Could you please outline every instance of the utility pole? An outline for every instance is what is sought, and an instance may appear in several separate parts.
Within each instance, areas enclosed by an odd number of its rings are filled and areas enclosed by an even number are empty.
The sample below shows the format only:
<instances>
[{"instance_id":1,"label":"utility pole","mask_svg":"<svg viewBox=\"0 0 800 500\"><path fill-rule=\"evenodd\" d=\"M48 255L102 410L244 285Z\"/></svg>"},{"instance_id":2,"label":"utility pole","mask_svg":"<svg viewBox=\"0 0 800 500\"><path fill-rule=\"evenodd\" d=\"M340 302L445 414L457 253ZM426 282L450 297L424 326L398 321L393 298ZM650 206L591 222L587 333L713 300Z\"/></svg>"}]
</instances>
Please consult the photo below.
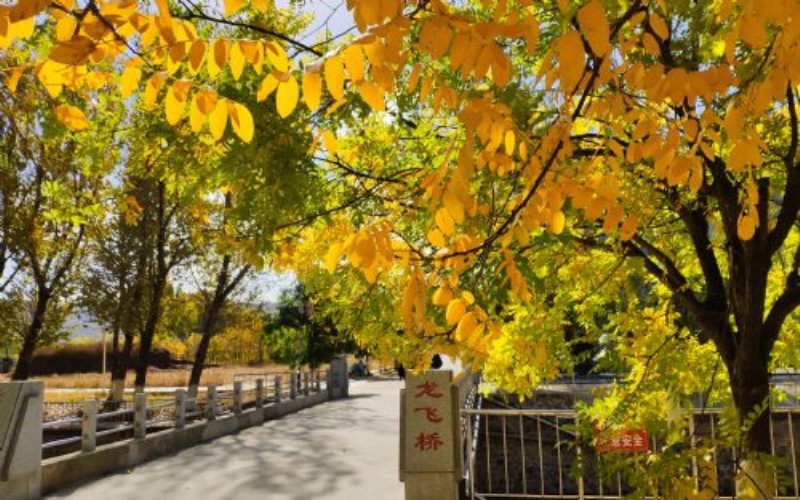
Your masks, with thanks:
<instances>
[{"instance_id":1,"label":"utility pole","mask_svg":"<svg viewBox=\"0 0 800 500\"><path fill-rule=\"evenodd\" d=\"M103 329L102 336L102 374L105 375L107 366L107 356L106 349L107 351L106 336L107 332Z\"/></svg>"}]
</instances>

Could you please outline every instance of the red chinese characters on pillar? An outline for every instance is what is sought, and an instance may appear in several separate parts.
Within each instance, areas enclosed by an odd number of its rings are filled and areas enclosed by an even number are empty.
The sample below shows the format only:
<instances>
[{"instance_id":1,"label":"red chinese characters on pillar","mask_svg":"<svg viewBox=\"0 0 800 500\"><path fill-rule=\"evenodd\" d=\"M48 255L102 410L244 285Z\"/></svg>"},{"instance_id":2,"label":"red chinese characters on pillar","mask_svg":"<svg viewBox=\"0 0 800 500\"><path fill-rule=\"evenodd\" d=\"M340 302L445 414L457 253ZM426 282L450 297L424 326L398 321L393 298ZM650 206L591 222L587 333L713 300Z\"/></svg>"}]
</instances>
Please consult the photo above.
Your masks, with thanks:
<instances>
[{"instance_id":1,"label":"red chinese characters on pillar","mask_svg":"<svg viewBox=\"0 0 800 500\"><path fill-rule=\"evenodd\" d=\"M438 432L430 433L421 432L415 437L414 447L419 449L421 451L436 451L439 447L445 445Z\"/></svg>"},{"instance_id":2,"label":"red chinese characters on pillar","mask_svg":"<svg viewBox=\"0 0 800 500\"><path fill-rule=\"evenodd\" d=\"M424 452L433 451L437 451L444 443L439 432L420 432L416 437L414 443L414 447ZM437 383L432 381L427 381L416 386L415 399L421 399L430 398L437 399L443 397L443 393L441 392ZM437 408L432 406L422 406L420 407L414 407L414 412L423 415L428 423L437 424L443 422L443 417L440 416Z\"/></svg>"},{"instance_id":3,"label":"red chinese characters on pillar","mask_svg":"<svg viewBox=\"0 0 800 500\"><path fill-rule=\"evenodd\" d=\"M414 473L421 472L455 472L457 467L457 455L453 448L457 443L456 394L452 385L452 372L431 370L423 374L410 376L406 380L406 386L403 393L402 414L402 464L404 472Z\"/></svg>"},{"instance_id":4,"label":"red chinese characters on pillar","mask_svg":"<svg viewBox=\"0 0 800 500\"><path fill-rule=\"evenodd\" d=\"M424 413L426 418L428 422L434 423L438 423L442 421L443 417L439 416L438 409L431 407L419 407L414 409L415 412L420 413Z\"/></svg>"},{"instance_id":5,"label":"red chinese characters on pillar","mask_svg":"<svg viewBox=\"0 0 800 500\"><path fill-rule=\"evenodd\" d=\"M414 397L417 398L425 397L426 396L434 398L439 398L444 395L439 391L438 384L432 381L427 381L423 383L416 386L417 391Z\"/></svg>"}]
</instances>

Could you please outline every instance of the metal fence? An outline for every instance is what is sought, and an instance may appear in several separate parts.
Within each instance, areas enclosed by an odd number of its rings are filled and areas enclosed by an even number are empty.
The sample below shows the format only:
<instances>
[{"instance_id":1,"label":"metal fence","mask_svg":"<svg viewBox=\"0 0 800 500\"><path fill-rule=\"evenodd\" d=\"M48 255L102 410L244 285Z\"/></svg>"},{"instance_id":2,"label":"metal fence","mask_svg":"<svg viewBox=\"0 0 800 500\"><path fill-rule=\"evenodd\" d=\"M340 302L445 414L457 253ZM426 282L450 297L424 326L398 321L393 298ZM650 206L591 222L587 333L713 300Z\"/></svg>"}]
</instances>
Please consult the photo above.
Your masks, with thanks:
<instances>
[{"instance_id":1,"label":"metal fence","mask_svg":"<svg viewBox=\"0 0 800 500\"><path fill-rule=\"evenodd\" d=\"M613 499L625 497L633 492L620 472L609 472L608 463L613 457L599 452L577 435L577 414L571 410L517 409L481 409L479 399L476 405L462 405L462 416L466 417L466 482L468 497L472 499ZM800 408L779 408L770 413L771 451L776 458L775 499L800 499L800 492L797 465L800 460L797 431L800 421ZM736 448L717 446L709 457L714 471L716 498L735 499ZM719 436L719 410L691 411L685 446L693 447L702 442L715 442ZM665 444L661 438L650 437L650 450L659 451ZM694 477L698 478L698 464L695 456L686 467Z\"/></svg>"},{"instance_id":2,"label":"metal fence","mask_svg":"<svg viewBox=\"0 0 800 500\"><path fill-rule=\"evenodd\" d=\"M83 402L74 416L44 422L42 426L44 435L42 449L44 459L78 451L86 453L94 451L98 445L134 438L142 438L149 433L181 428L195 421L212 420L231 414L241 414L245 409L279 403L283 400L301 397L327 390L329 377L328 370L263 374L259 377L241 377L235 380L231 389L222 390L212 384L192 397L183 389L176 390L172 398L149 401L147 393L136 393L132 404L116 404L112 410L93 400Z\"/></svg>"}]
</instances>

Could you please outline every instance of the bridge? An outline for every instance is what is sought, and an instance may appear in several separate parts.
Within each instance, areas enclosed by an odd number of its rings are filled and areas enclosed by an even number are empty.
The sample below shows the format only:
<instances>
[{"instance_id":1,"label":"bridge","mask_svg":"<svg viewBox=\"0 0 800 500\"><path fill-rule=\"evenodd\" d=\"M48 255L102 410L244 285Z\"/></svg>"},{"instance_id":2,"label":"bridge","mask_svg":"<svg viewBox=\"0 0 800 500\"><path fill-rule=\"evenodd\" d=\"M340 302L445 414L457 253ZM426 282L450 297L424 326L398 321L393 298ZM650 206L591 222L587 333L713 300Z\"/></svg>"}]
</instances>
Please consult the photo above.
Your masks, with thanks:
<instances>
[{"instance_id":1,"label":"bridge","mask_svg":"<svg viewBox=\"0 0 800 500\"><path fill-rule=\"evenodd\" d=\"M401 500L403 489L398 479L398 456L399 392L401 381L351 381L349 398L327 402L264 424L148 462L132 470L113 474L87 484L60 490L45 498L84 500L133 500L168 497L172 500L211 500L238 499L303 500L315 498L350 500L361 498Z\"/></svg>"},{"instance_id":2,"label":"bridge","mask_svg":"<svg viewBox=\"0 0 800 500\"><path fill-rule=\"evenodd\" d=\"M40 496L27 485L40 484L46 498L86 500L111 498L230 499L269 498L279 500L379 498L389 500L420 500L512 498L529 499L623 498L633 492L620 471L607 468L605 453L656 453L666 447L665 437L633 428L613 437L595 436L595 440L575 433L578 416L571 408L512 407L490 394L478 395L478 377L465 371L453 378L449 370L435 370L409 377L409 381L379 380L348 382L343 361L320 376L318 372L259 375L254 381L238 380L229 388L208 387L204 394L189 399L181 390L173 401L148 403L145 394L137 395L134 407L100 413L88 404L72 432L81 434L42 441L42 434L65 420L41 424L41 414L23 413L37 405L25 403L20 418L6 410L41 395L41 382L31 382L20 386L29 392L14 394L15 384L0 384L0 428L13 430L0 436L0 499L31 500ZM773 499L800 498L799 447L795 430L800 426L800 407L776 408L769 415L772 454L778 459ZM715 446L712 454L692 459L692 470L713 469L713 488L722 499L735 497L735 450L722 443ZM721 424L719 408L683 409L689 427L685 445L716 441ZM551 404L565 395L575 396L574 386L569 392L549 395ZM9 436L27 437L29 442L9 441ZM42 450L56 454L42 461ZM408 388L400 404L403 385ZM116 441L102 443L112 435Z\"/></svg>"}]
</instances>

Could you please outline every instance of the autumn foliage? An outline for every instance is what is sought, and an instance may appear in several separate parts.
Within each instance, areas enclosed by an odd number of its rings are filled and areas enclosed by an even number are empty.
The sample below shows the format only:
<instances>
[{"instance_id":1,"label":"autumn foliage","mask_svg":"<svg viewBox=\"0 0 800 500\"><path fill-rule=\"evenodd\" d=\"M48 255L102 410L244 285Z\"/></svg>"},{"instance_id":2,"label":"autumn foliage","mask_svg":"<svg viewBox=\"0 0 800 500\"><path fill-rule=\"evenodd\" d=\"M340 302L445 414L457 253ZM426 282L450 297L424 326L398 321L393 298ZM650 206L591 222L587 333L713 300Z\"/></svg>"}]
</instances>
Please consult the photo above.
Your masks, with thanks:
<instances>
[{"instance_id":1,"label":"autumn foliage","mask_svg":"<svg viewBox=\"0 0 800 500\"><path fill-rule=\"evenodd\" d=\"M13 91L23 78L36 79L52 97L55 116L73 132L91 128L92 93L114 91L203 136L222 141L229 126L244 143L254 139L253 108L224 95L214 83L222 73L237 82L252 71L260 82L252 91L259 106L274 106L279 116L288 118L304 102L315 141L311 153L329 177L358 194L331 201L329 209L309 219L305 233L293 233L275 262L301 269L307 255L330 271L355 269L370 291L380 287L394 298L392 321L412 350L450 352L475 362L511 389L525 391L558 371L563 359L562 321L547 317L550 309L580 313L586 301L567 296L564 288L623 286L624 276L640 276L653 302L618 300L614 307L658 325L649 331L620 321L618 341L640 379L646 378L656 331L665 343L677 338L700 359L721 360L737 408L742 416L766 398L772 352L790 352L796 347L783 325L800 302L796 224L800 201L800 166L798 162L797 82L800 78L800 3L793 0L762 2L581 1L479 0L347 0L359 33L307 46L262 19L280 11L268 0L228 0L221 6L157 0L155 7L132 1L22 1L0 11L0 48L16 52L19 65L3 68L5 84ZM764 452L765 420L757 418L745 446ZM216 35L220 26L240 28L241 37ZM46 41L25 52L26 42L43 33ZM599 311L583 311L589 330ZM675 303L680 320L664 319ZM521 317L542 328L526 329ZM607 280L592 279L610 270ZM569 269L572 281L557 271Z\"/></svg>"}]
</instances>

